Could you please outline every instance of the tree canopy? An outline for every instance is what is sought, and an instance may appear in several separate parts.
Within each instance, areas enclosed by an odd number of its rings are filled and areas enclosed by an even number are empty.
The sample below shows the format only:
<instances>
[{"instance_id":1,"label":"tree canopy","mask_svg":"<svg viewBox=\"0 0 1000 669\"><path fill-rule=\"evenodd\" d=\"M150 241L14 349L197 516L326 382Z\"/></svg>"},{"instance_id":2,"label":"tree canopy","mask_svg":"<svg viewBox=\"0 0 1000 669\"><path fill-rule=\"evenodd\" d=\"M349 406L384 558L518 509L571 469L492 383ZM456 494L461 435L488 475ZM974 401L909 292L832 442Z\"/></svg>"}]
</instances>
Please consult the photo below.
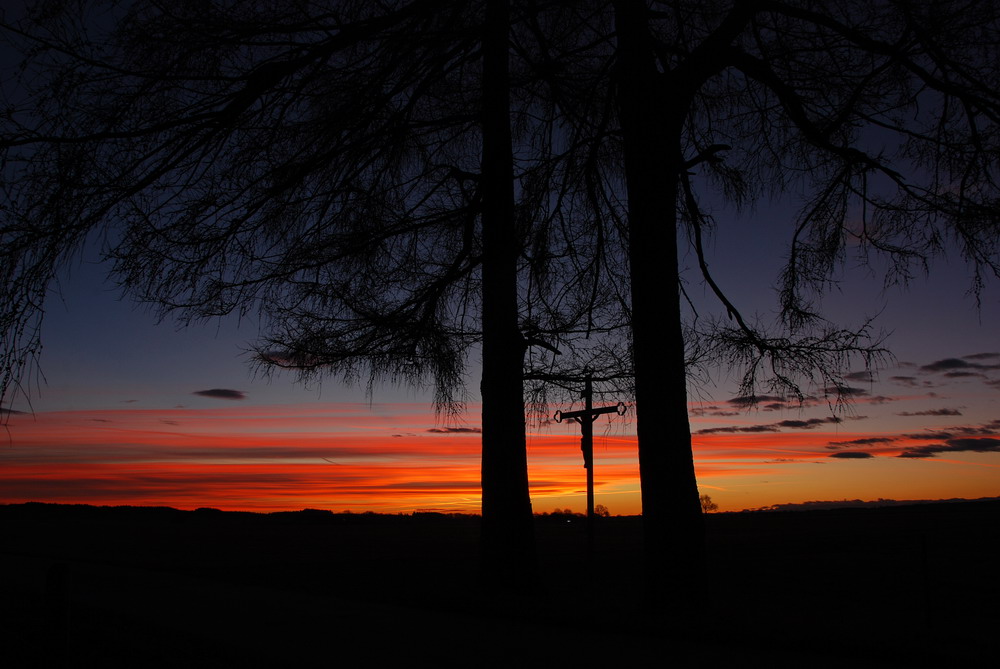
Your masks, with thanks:
<instances>
[{"instance_id":1,"label":"tree canopy","mask_svg":"<svg viewBox=\"0 0 1000 669\"><path fill-rule=\"evenodd\" d=\"M166 9L158 3L84 3L94 15L38 12L27 25L7 26L28 56L19 94L25 103L10 110L4 132L9 221L31 221L31 226L5 226L13 305L24 305L37 316L51 278L90 234L112 230L104 243L116 280L134 297L186 322L237 312L259 312L269 324L260 346L261 362L310 372L333 371L353 380L430 380L443 406L456 399L468 346L478 343L481 185L481 3L330 3L328 8L217 2ZM553 120L531 121L540 103L520 97L513 108L518 195L513 232L518 245L524 335L537 343L572 332L593 308L598 285L585 285L585 267L603 247L568 208L553 207L548 189L559 168L553 154ZM7 338L12 360L33 349L33 335ZM519 86L526 86L530 64L514 62ZM9 323L24 321L19 311Z\"/></svg>"},{"instance_id":2,"label":"tree canopy","mask_svg":"<svg viewBox=\"0 0 1000 669\"><path fill-rule=\"evenodd\" d=\"M824 320L818 299L836 284L836 271L849 260L883 273L886 285L903 284L940 254L955 251L970 264L972 292L977 296L987 278L1000 277L997 174L997 130L1000 24L991 4L960 2L785 2L774 0L696 3L619 0L587 4L594 11L567 43L553 45L550 54L566 81L585 81L590 100L566 115L566 122L592 142L580 143L579 180L596 186L586 196L606 206L595 208L609 244L621 240L635 394L644 522L654 567L672 584L698 568L701 531L685 382L694 361L703 360L742 373L742 395L751 400L763 391L801 397L809 391L827 395L833 404L844 398L843 374L852 364L876 365L887 350L867 318L848 326ZM711 235L726 233L711 214L724 202L745 212L767 200L792 198L804 204L789 223L786 262L777 278L778 318L773 322L742 310L710 267ZM693 297L692 285L702 285L712 301ZM684 272L678 258L693 258L694 271Z\"/></svg>"},{"instance_id":3,"label":"tree canopy","mask_svg":"<svg viewBox=\"0 0 1000 669\"><path fill-rule=\"evenodd\" d=\"M331 2L326 7L221 1L167 7L157 2L85 3L91 14L39 4L22 23L4 25L26 55L20 107L10 109L3 135L8 206L3 220L3 270L9 288L1 323L8 366L1 390L9 390L38 351L48 283L89 236L102 235L113 275L128 294L186 322L255 311L266 325L256 358L261 365L292 368L303 374L332 373L349 381L433 383L439 407L452 408L462 399L466 361L472 346L482 347L484 525L497 551L530 550L522 377L525 349L544 331L566 330L575 319L569 283L549 280L582 256L531 225L545 201L537 160L514 160L512 142L528 148L543 139L535 126L522 123L512 138L511 117L528 117L510 102L507 5L502 2Z\"/></svg>"},{"instance_id":4,"label":"tree canopy","mask_svg":"<svg viewBox=\"0 0 1000 669\"><path fill-rule=\"evenodd\" d=\"M3 25L27 56L23 89L6 113L3 135L6 205L2 221L2 275L9 298L0 314L8 390L38 350L38 329L48 282L89 235L100 233L125 291L190 320L257 309L271 326L260 346L261 362L353 378L432 380L444 405L453 400L470 346L484 347L484 432L517 439L497 426L518 422L523 452L523 381L567 378L584 366L634 380L644 517L652 557L670 563L671 579L698 562L700 510L687 412L687 376L699 360L740 370L746 397L765 391L801 396L810 383L837 400L848 365L875 363L885 350L870 323L834 324L825 320L817 302L848 258L885 270L886 284L905 283L939 254L954 250L970 264L973 295L1000 273L997 164L1000 109L1000 25L992 3L834 0L706 2L599 0L486 2L162 3L88 3L92 17L39 2L25 23ZM804 204L788 226L787 263L776 278L779 316L772 324L740 309L710 266L709 240L726 232L710 214L722 201L747 211L762 201L793 196ZM501 388L506 413L487 429L488 388ZM691 284L701 284L714 303L692 297ZM683 273L678 256L694 257L695 272ZM672 536L692 550L667 551ZM497 481L524 477L507 469Z\"/></svg>"}]
</instances>

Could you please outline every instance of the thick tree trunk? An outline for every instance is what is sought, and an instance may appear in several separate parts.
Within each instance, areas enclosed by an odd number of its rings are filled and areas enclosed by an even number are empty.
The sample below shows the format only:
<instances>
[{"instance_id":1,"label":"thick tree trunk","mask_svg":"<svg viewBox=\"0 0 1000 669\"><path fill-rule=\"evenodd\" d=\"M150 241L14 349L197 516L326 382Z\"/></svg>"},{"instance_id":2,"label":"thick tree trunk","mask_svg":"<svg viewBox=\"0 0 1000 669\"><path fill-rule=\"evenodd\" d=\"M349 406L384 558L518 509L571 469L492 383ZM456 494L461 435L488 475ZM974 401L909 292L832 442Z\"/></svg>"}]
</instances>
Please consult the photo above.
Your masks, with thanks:
<instances>
[{"instance_id":1,"label":"thick tree trunk","mask_svg":"<svg viewBox=\"0 0 1000 669\"><path fill-rule=\"evenodd\" d=\"M624 160L628 202L633 348L642 508L647 567L655 605L669 607L664 613L674 613L694 603L704 555L704 531L694 466L687 404L684 341L682 332L677 237L678 173L682 168L680 140L685 106L682 93L668 100L661 74L655 68L644 2L619 0L615 1L617 42L616 78L620 119L624 141Z\"/></svg>"},{"instance_id":2,"label":"thick tree trunk","mask_svg":"<svg viewBox=\"0 0 1000 669\"><path fill-rule=\"evenodd\" d=\"M483 83L482 226L483 329L481 390L483 406L482 427L482 493L484 578L489 582L507 587L528 584L533 576L535 555L532 513L528 485L523 388L524 341L519 329L517 297L517 236L514 229L514 200L508 69L509 6L507 0L488 0L484 37Z\"/></svg>"}]
</instances>

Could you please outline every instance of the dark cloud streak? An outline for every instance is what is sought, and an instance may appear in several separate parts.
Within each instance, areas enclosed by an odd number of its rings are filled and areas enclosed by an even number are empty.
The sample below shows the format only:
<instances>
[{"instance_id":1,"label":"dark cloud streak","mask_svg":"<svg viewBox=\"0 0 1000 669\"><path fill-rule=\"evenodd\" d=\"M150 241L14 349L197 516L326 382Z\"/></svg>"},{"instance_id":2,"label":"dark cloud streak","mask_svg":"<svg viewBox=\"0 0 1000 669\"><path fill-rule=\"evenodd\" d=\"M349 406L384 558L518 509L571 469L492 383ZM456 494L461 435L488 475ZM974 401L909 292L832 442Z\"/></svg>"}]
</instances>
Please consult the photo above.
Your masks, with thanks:
<instances>
[{"instance_id":1,"label":"dark cloud streak","mask_svg":"<svg viewBox=\"0 0 1000 669\"><path fill-rule=\"evenodd\" d=\"M948 372L953 374L957 371L966 370L1000 369L1000 364L987 364L971 363L964 359L954 358L945 358L920 367L920 371L933 373L938 372ZM985 359L993 356L995 354L975 354L971 356L964 356L968 359Z\"/></svg>"},{"instance_id":2,"label":"dark cloud streak","mask_svg":"<svg viewBox=\"0 0 1000 669\"><path fill-rule=\"evenodd\" d=\"M195 391L191 394L217 399L238 400L242 400L246 398L246 394L241 391L229 389L216 388L207 390Z\"/></svg>"},{"instance_id":3,"label":"dark cloud streak","mask_svg":"<svg viewBox=\"0 0 1000 669\"><path fill-rule=\"evenodd\" d=\"M751 407L764 402L776 402L784 404L787 401L785 397L761 395L763 396L748 395L750 396L739 396L729 399L728 403L738 406L745 407Z\"/></svg>"},{"instance_id":4,"label":"dark cloud streak","mask_svg":"<svg viewBox=\"0 0 1000 669\"><path fill-rule=\"evenodd\" d=\"M975 360L991 359L995 359L1000 358L1000 353L994 352L982 352L984 353L979 353L967 355L963 356L964 359Z\"/></svg>"},{"instance_id":5,"label":"dark cloud streak","mask_svg":"<svg viewBox=\"0 0 1000 669\"><path fill-rule=\"evenodd\" d=\"M934 444L906 449L897 456L903 458L929 458L941 453L970 452L982 453L991 452L1000 452L1000 439L987 437L979 438L960 438L948 439L944 444Z\"/></svg>"},{"instance_id":6,"label":"dark cloud streak","mask_svg":"<svg viewBox=\"0 0 1000 669\"><path fill-rule=\"evenodd\" d=\"M813 418L805 420L796 420L790 419L768 424L745 426L730 426L714 428L707 428L699 430L695 434L742 433L779 432L783 429L795 429L810 430L825 424L837 424L843 422L842 418L835 416L831 416L823 418Z\"/></svg>"},{"instance_id":7,"label":"dark cloud streak","mask_svg":"<svg viewBox=\"0 0 1000 669\"><path fill-rule=\"evenodd\" d=\"M843 385L836 385L823 388L825 394L848 397L854 397L865 396L869 392L861 388Z\"/></svg>"},{"instance_id":8,"label":"dark cloud streak","mask_svg":"<svg viewBox=\"0 0 1000 669\"><path fill-rule=\"evenodd\" d=\"M852 446L860 446L869 445L890 443L895 440L895 438L887 437L870 437L866 438L861 438L845 441L835 441L829 442L828 448L836 448Z\"/></svg>"}]
</instances>

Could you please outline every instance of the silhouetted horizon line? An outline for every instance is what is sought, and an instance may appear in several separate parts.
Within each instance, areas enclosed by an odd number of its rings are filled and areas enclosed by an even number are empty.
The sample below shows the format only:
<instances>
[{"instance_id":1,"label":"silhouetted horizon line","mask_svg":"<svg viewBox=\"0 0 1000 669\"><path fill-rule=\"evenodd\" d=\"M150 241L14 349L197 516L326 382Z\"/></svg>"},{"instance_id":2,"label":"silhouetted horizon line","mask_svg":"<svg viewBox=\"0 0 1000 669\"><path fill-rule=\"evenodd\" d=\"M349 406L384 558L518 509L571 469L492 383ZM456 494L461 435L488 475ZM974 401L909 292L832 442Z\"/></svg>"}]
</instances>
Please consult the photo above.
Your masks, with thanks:
<instances>
[{"instance_id":1,"label":"silhouetted horizon line","mask_svg":"<svg viewBox=\"0 0 1000 669\"><path fill-rule=\"evenodd\" d=\"M0 503L0 512L21 509L81 510L140 511L200 515L215 515L269 517L279 518L344 516L351 517L393 517L433 518L437 517L474 518L482 517L480 512L425 509L391 512L366 510L362 511L347 509L340 510L308 508L293 510L260 511L250 510L224 510L212 507L198 507L194 509L186 509L165 505L135 505L125 504L109 505L81 503L27 501L23 502ZM751 513L769 513L787 511L817 511L843 509L872 508L991 502L1000 502L1000 496L973 498L955 497L951 498L898 500L889 498L880 498L873 500L850 499L834 500L813 500L802 502L780 503L761 507L738 510L710 512L705 515L729 515ZM537 511L532 514L536 517L585 517L586 513L565 509L556 509L552 511ZM640 518L641 514L613 514L609 517L620 518Z\"/></svg>"}]
</instances>

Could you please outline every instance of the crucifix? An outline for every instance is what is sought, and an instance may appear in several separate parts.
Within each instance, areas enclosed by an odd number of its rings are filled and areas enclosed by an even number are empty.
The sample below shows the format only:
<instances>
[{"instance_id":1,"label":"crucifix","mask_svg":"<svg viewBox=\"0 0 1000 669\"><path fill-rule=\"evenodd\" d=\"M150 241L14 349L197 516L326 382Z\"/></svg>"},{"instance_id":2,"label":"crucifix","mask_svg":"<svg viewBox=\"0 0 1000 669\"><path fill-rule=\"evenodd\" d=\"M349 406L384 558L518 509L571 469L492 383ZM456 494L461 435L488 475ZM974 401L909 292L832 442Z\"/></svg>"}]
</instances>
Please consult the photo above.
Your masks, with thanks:
<instances>
[{"instance_id":1,"label":"crucifix","mask_svg":"<svg viewBox=\"0 0 1000 669\"><path fill-rule=\"evenodd\" d=\"M599 415L613 412L623 416L626 410L626 405L621 402L614 406L608 406L596 408L592 407L592 376L588 373L585 377L585 384L582 396L585 406L583 410L567 412L557 411L554 415L554 419L558 424L565 420L574 420L580 424L582 433L581 444L581 449L583 453L584 465L587 471L587 509L588 535L591 546L593 545L594 491L593 464L593 423Z\"/></svg>"}]
</instances>

